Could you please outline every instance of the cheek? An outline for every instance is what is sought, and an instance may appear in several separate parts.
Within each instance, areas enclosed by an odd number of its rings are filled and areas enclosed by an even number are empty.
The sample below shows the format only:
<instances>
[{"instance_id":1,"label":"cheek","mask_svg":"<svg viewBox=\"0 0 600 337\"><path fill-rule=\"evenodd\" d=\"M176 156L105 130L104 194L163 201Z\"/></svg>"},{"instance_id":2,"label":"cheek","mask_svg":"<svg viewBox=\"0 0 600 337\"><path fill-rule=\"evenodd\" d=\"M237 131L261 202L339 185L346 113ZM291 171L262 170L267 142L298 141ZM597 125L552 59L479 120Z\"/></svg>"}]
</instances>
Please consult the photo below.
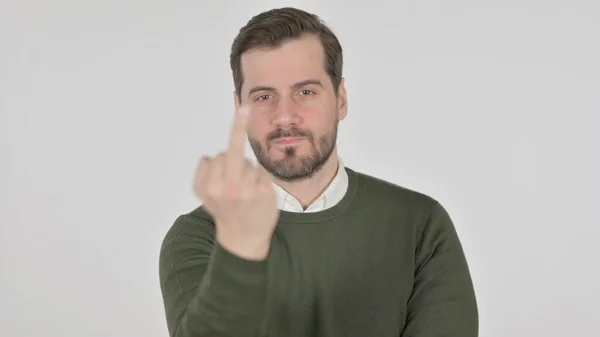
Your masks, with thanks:
<instances>
[{"instance_id":1,"label":"cheek","mask_svg":"<svg viewBox=\"0 0 600 337\"><path fill-rule=\"evenodd\" d=\"M310 110L306 110L303 115L303 119L305 126L317 132L318 133L322 133L330 130L333 124L337 119L337 115L334 109L320 105Z\"/></svg>"},{"instance_id":2,"label":"cheek","mask_svg":"<svg viewBox=\"0 0 600 337\"><path fill-rule=\"evenodd\" d=\"M263 118L253 117L249 122L247 132L250 138L258 140L262 140L266 135L269 131L269 126L267 121Z\"/></svg>"},{"instance_id":3,"label":"cheek","mask_svg":"<svg viewBox=\"0 0 600 337\"><path fill-rule=\"evenodd\" d=\"M323 96L309 96L303 97L299 97L297 101L297 105L298 109L302 110L308 113L317 114L326 114L331 111L333 105L331 103L327 97Z\"/></svg>"},{"instance_id":4,"label":"cheek","mask_svg":"<svg viewBox=\"0 0 600 337\"><path fill-rule=\"evenodd\" d=\"M314 112L316 113L324 111L326 108L326 106L323 101L320 100L307 98L307 99L302 100L301 98L298 103L298 108L307 112Z\"/></svg>"}]
</instances>

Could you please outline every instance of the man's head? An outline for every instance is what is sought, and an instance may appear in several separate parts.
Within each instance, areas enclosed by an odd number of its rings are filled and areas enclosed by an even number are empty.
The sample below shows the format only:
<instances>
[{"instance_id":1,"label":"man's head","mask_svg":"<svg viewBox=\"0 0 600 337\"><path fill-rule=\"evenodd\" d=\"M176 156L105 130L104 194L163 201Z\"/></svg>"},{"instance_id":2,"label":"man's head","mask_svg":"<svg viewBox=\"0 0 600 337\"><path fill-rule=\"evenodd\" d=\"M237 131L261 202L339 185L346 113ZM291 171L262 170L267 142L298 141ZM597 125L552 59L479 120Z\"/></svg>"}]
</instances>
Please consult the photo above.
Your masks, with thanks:
<instances>
[{"instance_id":1,"label":"man's head","mask_svg":"<svg viewBox=\"0 0 600 337\"><path fill-rule=\"evenodd\" d=\"M252 18L240 31L233 43L230 58L234 81L236 106L242 104L250 106L252 111L249 122L248 137L253 150L260 164L275 177L288 182L297 181L310 177L331 159L336 150L337 128L339 121L345 118L347 112L345 91L342 74L343 56L339 41L327 26L315 15L293 8L282 8L264 12Z\"/></svg>"}]
</instances>

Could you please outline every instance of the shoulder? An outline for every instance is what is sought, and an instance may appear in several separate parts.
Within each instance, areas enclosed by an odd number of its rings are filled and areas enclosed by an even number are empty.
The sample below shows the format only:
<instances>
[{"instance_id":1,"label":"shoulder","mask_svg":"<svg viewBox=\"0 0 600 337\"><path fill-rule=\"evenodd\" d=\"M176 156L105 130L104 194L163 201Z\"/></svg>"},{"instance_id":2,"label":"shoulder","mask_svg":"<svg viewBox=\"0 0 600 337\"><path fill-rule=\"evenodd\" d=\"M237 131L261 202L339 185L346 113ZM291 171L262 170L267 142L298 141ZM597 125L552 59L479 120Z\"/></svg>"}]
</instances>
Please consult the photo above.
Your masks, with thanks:
<instances>
[{"instance_id":1,"label":"shoulder","mask_svg":"<svg viewBox=\"0 0 600 337\"><path fill-rule=\"evenodd\" d=\"M454 231L454 229L450 215L441 203L435 198L429 195L371 175L360 172L352 171L356 177L358 184L358 201L354 206L370 214L377 214L378 218L383 219L392 219L404 225L400 227L408 227L413 229L418 236L425 231L430 231L434 228L444 231Z\"/></svg>"},{"instance_id":2,"label":"shoulder","mask_svg":"<svg viewBox=\"0 0 600 337\"><path fill-rule=\"evenodd\" d=\"M215 227L213 219L203 206L199 206L189 212L179 215L174 221L165 234L161 246L162 251L174 243L184 240L190 241L201 240L213 240L215 232Z\"/></svg>"},{"instance_id":3,"label":"shoulder","mask_svg":"<svg viewBox=\"0 0 600 337\"><path fill-rule=\"evenodd\" d=\"M434 197L419 191L365 173L351 170L357 179L359 193L367 198L376 202L385 204L392 203L398 207L425 210L430 210L440 203Z\"/></svg>"}]
</instances>

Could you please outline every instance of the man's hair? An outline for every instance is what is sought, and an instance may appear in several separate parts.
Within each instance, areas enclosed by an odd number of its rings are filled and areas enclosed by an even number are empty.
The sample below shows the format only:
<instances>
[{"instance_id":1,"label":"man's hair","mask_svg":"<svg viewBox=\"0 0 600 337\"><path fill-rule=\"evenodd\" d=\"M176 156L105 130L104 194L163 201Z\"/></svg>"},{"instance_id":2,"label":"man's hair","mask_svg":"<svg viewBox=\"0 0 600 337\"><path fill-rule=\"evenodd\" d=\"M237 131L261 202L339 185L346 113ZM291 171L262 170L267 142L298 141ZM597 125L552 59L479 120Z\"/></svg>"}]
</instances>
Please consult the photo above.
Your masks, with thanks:
<instances>
[{"instance_id":1,"label":"man's hair","mask_svg":"<svg viewBox=\"0 0 600 337\"><path fill-rule=\"evenodd\" d=\"M317 15L296 8L286 7L271 10L261 13L251 18L245 26L241 28L232 45L230 56L230 62L236 92L241 102L241 88L244 81L241 66L241 55L248 50L254 48L276 48L289 41L300 38L307 34L313 34L319 38L323 47L325 55L325 62L324 67L332 82L335 94L337 95L342 76L343 61L342 48L336 36Z\"/></svg>"}]
</instances>

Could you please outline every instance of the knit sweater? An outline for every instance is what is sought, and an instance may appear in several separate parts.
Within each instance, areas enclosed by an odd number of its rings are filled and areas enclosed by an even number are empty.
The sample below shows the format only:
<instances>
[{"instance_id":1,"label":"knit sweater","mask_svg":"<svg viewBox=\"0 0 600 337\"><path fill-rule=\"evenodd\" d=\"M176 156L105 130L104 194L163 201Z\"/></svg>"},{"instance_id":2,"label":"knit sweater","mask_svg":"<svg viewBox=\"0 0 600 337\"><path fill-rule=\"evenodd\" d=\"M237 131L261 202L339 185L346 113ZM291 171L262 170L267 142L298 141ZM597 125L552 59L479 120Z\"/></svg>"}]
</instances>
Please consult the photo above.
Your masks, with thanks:
<instances>
[{"instance_id":1,"label":"knit sweater","mask_svg":"<svg viewBox=\"0 0 600 337\"><path fill-rule=\"evenodd\" d=\"M342 200L331 208L313 213L281 212L272 240L268 258L260 261L244 259L230 252L216 242L214 221L202 206L178 217L167 233L161 247L159 266L160 282L169 334L173 337L409 337L478 337L478 312L475 293L467 262L458 236L448 212L434 198L345 167L348 177L348 189Z\"/></svg>"}]
</instances>

